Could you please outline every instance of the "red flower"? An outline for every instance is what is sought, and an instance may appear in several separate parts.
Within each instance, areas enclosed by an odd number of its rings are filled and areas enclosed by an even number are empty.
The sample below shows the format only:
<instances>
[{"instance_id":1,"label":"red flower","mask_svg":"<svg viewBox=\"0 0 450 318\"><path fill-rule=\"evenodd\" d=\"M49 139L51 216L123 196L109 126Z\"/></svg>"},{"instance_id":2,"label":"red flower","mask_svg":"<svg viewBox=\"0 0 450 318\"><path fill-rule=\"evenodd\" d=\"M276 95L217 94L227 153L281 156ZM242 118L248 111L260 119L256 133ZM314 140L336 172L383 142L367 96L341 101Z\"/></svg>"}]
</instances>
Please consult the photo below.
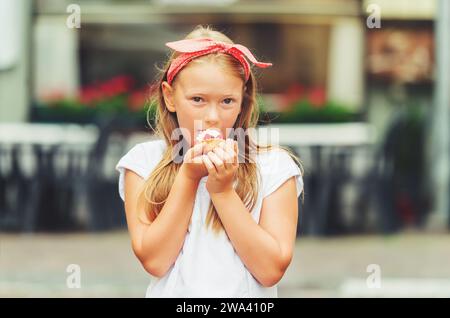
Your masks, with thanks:
<instances>
[{"instance_id":1,"label":"red flower","mask_svg":"<svg viewBox=\"0 0 450 318\"><path fill-rule=\"evenodd\" d=\"M116 94L122 94L130 90L134 84L134 80L129 76L124 75L120 75L113 78L108 83L112 86L111 87Z\"/></svg>"},{"instance_id":2,"label":"red flower","mask_svg":"<svg viewBox=\"0 0 450 318\"><path fill-rule=\"evenodd\" d=\"M83 88L80 91L79 98L80 102L87 105L91 105L96 102L106 99L113 98L116 96L124 94L129 92L134 83L133 79L129 76L123 75L113 77L113 78L107 81L103 82L94 82L94 84Z\"/></svg>"},{"instance_id":3,"label":"red flower","mask_svg":"<svg viewBox=\"0 0 450 318\"><path fill-rule=\"evenodd\" d=\"M293 105L293 103L297 101L302 98L305 92L305 88L302 84L298 83L292 83L282 95L281 101L281 105L282 110L286 110L288 108Z\"/></svg>"},{"instance_id":4,"label":"red flower","mask_svg":"<svg viewBox=\"0 0 450 318\"><path fill-rule=\"evenodd\" d=\"M326 101L326 92L324 88L322 87L317 87L312 89L311 89L308 95L308 99L312 105L313 106L317 108L321 108L325 105Z\"/></svg>"},{"instance_id":5,"label":"red flower","mask_svg":"<svg viewBox=\"0 0 450 318\"><path fill-rule=\"evenodd\" d=\"M113 78L105 82L101 83L97 85L99 90L100 90L105 97L110 98L126 93L129 91L133 84L133 81L131 77L123 75L121 75Z\"/></svg>"},{"instance_id":6,"label":"red flower","mask_svg":"<svg viewBox=\"0 0 450 318\"><path fill-rule=\"evenodd\" d=\"M97 101L101 100L103 98L103 94L102 93L97 87L93 86L89 86L82 88L80 92L79 97L80 102L86 105L91 106Z\"/></svg>"},{"instance_id":7,"label":"red flower","mask_svg":"<svg viewBox=\"0 0 450 318\"><path fill-rule=\"evenodd\" d=\"M305 91L305 87L302 84L298 83L294 83L290 85L285 94L288 96L295 97L298 99L302 97Z\"/></svg>"},{"instance_id":8,"label":"red flower","mask_svg":"<svg viewBox=\"0 0 450 318\"><path fill-rule=\"evenodd\" d=\"M135 91L131 93L128 97L128 108L133 111L141 110L144 106L148 97L148 90L146 89L140 89L142 90Z\"/></svg>"}]
</instances>

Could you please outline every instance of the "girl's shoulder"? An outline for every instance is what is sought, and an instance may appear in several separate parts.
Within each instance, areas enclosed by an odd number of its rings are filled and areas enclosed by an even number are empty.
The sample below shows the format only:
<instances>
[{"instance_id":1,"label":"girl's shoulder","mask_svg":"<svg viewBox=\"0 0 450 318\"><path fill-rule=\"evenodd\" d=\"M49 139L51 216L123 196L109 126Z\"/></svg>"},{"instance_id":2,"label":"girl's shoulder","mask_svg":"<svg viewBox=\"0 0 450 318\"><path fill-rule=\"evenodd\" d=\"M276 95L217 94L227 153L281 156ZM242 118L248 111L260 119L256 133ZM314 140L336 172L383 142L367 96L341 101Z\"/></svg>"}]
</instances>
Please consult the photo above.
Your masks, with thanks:
<instances>
[{"instance_id":1,"label":"girl's shoulder","mask_svg":"<svg viewBox=\"0 0 450 318\"><path fill-rule=\"evenodd\" d=\"M161 160L166 148L165 140L152 140L146 142L140 143L133 146L119 161L116 166L116 169L119 173L119 193L122 199L124 199L124 180L125 170L130 170L134 172L144 179L148 178L154 169Z\"/></svg>"},{"instance_id":2,"label":"girl's shoulder","mask_svg":"<svg viewBox=\"0 0 450 318\"><path fill-rule=\"evenodd\" d=\"M281 148L273 148L275 149L265 150L257 154L256 159L262 179L263 187L263 198L274 192L279 187L288 179L291 177L295 177L297 190L297 196L299 196L303 189L302 171L300 167L287 151Z\"/></svg>"},{"instance_id":3,"label":"girl's shoulder","mask_svg":"<svg viewBox=\"0 0 450 318\"><path fill-rule=\"evenodd\" d=\"M269 171L273 171L274 168L281 167L286 165L291 166L296 164L294 160L288 152L281 148L275 147L268 150L262 150L257 153L256 160L261 167L268 168Z\"/></svg>"},{"instance_id":4,"label":"girl's shoulder","mask_svg":"<svg viewBox=\"0 0 450 318\"><path fill-rule=\"evenodd\" d=\"M144 156L148 158L153 158L157 155L162 155L165 150L167 146L164 140L160 139L156 139L154 140L153 140L136 144L130 151L130 152L134 151L135 152L139 155Z\"/></svg>"},{"instance_id":5,"label":"girl's shoulder","mask_svg":"<svg viewBox=\"0 0 450 318\"><path fill-rule=\"evenodd\" d=\"M153 169L160 161L166 148L165 140L161 140L153 140L136 144L120 159L116 166L116 170L118 170L121 174L126 168L135 172L143 178L147 178L150 174Z\"/></svg>"}]
</instances>

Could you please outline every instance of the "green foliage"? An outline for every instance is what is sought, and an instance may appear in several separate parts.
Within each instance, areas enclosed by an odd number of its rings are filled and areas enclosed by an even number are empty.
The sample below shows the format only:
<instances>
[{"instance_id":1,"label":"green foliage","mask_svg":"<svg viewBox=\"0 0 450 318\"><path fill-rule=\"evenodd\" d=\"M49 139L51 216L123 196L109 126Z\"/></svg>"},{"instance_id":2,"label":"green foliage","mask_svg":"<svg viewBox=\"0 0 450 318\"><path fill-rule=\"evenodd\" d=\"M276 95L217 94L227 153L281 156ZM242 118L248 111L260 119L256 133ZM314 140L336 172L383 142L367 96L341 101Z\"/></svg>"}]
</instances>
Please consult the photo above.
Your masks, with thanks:
<instances>
[{"instance_id":1,"label":"green foliage","mask_svg":"<svg viewBox=\"0 0 450 318\"><path fill-rule=\"evenodd\" d=\"M289 111L282 112L277 120L279 122L306 122L315 123L330 122L335 123L344 122L348 122L356 119L356 114L339 104L334 102L327 102L323 105L319 106L315 106L307 100L303 99L295 103Z\"/></svg>"}]
</instances>

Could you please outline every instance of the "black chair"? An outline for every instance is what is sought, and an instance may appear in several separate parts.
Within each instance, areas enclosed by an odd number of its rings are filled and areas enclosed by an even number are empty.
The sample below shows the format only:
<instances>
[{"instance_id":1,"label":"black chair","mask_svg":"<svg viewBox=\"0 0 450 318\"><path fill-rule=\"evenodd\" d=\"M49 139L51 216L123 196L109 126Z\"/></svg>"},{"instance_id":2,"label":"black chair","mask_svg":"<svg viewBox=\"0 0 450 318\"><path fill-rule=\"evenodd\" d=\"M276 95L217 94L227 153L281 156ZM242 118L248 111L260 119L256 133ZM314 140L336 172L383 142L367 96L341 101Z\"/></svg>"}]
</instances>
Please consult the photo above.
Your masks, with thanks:
<instances>
[{"instance_id":1,"label":"black chair","mask_svg":"<svg viewBox=\"0 0 450 318\"><path fill-rule=\"evenodd\" d=\"M99 137L92 152L90 153L87 171L85 179L88 203L89 217L88 230L93 231L105 231L105 230L122 228L126 227L126 221L123 203L118 193L117 179L110 179L103 176L103 167L107 153L108 141L113 134L118 134L125 137L136 131L136 123L133 121L127 122L118 115L110 117L102 117L98 123L100 130ZM125 151L125 144L123 144L123 151Z\"/></svg>"},{"instance_id":2,"label":"black chair","mask_svg":"<svg viewBox=\"0 0 450 318\"><path fill-rule=\"evenodd\" d=\"M27 211L27 204L29 197L29 185L27 177L21 172L19 160L21 153L21 148L17 145L10 147L2 147L0 158L0 166L7 166L7 158L10 158L9 168L1 169L0 178L1 189L0 198L0 228L4 231L13 231L22 230L24 227L24 217Z\"/></svg>"},{"instance_id":3,"label":"black chair","mask_svg":"<svg viewBox=\"0 0 450 318\"><path fill-rule=\"evenodd\" d=\"M70 164L62 169L57 169L57 164L58 158L66 151L63 145L55 145L48 147L41 145L33 145L33 149L36 160L36 168L35 173L29 181L30 197L26 215L24 219L24 230L28 232L33 231L58 232L63 231L71 231L80 228L74 214L74 188L72 180L72 168Z\"/></svg>"}]
</instances>

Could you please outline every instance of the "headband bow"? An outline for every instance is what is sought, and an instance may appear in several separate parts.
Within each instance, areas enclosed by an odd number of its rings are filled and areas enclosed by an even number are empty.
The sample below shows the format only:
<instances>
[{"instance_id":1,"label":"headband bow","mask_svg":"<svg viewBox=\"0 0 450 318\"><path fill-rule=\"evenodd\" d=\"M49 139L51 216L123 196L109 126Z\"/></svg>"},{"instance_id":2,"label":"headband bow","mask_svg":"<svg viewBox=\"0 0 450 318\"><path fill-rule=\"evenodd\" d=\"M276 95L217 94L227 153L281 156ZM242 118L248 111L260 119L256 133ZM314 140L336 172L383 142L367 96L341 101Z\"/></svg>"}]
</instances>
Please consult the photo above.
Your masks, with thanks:
<instances>
[{"instance_id":1,"label":"headband bow","mask_svg":"<svg viewBox=\"0 0 450 318\"><path fill-rule=\"evenodd\" d=\"M234 57L242 64L245 73L246 81L249 79L250 73L250 65L247 59L249 59L252 63L261 68L272 66L272 63L266 63L257 61L256 59L247 47L239 44L231 44L219 41L216 41L209 38L199 38L195 39L188 39L171 42L166 43L166 46L182 54L173 60L169 68L167 75L167 80L170 85L174 78L179 71L192 60L198 57L212 53L220 52L232 55Z\"/></svg>"}]
</instances>

